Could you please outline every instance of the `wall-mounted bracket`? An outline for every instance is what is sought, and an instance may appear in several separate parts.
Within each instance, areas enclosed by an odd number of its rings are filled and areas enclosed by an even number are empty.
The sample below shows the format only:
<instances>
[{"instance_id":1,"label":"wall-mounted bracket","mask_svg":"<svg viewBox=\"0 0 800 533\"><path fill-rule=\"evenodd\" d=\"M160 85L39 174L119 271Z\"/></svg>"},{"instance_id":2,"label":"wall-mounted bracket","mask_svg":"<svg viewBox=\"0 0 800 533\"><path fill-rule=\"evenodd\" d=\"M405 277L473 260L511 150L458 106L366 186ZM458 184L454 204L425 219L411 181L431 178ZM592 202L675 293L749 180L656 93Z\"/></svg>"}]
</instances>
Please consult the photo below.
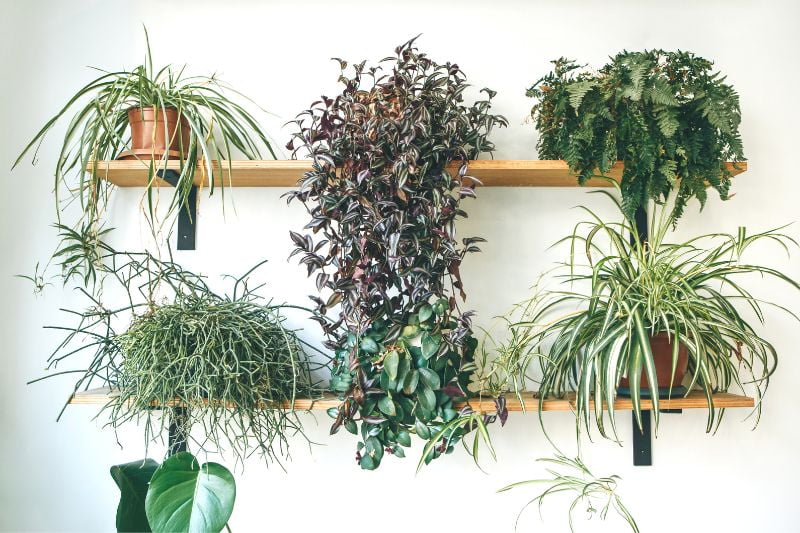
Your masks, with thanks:
<instances>
[{"instance_id":1,"label":"wall-mounted bracket","mask_svg":"<svg viewBox=\"0 0 800 533\"><path fill-rule=\"evenodd\" d=\"M185 204L180 209L178 215L177 250L196 250L197 212L197 186L192 185ZM156 172L157 176L176 188L180 174L174 170L170 169L163 169Z\"/></svg>"}]
</instances>

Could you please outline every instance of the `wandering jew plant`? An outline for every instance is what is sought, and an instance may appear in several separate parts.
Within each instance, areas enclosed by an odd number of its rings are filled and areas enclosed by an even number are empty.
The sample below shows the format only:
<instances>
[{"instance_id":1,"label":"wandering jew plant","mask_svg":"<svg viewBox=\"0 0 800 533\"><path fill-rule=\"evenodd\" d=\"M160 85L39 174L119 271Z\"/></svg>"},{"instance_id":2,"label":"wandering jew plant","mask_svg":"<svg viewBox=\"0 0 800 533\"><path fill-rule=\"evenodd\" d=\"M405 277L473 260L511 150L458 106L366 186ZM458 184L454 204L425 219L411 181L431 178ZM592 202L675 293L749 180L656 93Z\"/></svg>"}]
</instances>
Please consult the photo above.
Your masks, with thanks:
<instances>
[{"instance_id":1,"label":"wandering jew plant","mask_svg":"<svg viewBox=\"0 0 800 533\"><path fill-rule=\"evenodd\" d=\"M536 82L526 93L537 100L532 115L540 135L537 147L541 159L565 159L582 184L599 171L606 174L617 160L625 162L621 184L623 212L630 217L650 200L662 201L676 189L674 220L680 217L688 201L694 196L704 205L709 184L715 188L723 199L727 200L732 172L724 162L745 160L739 130L740 118L739 96L720 73L711 71L714 63L688 52L652 50L642 52L621 52L597 72L584 71L574 61L563 58L554 61L554 70Z\"/></svg>"},{"instance_id":2,"label":"wandering jew plant","mask_svg":"<svg viewBox=\"0 0 800 533\"><path fill-rule=\"evenodd\" d=\"M108 426L116 428L128 422L144 423L146 443L166 434L168 420L178 425L176 435L190 441L200 450L229 452L240 462L255 451L276 462L288 456L288 437L303 430L294 409L295 398L314 398L319 392L312 380L313 365L307 357L304 344L286 324L282 306L261 301L246 280L254 269L235 281L231 295L213 293L202 278L169 261L162 261L147 253L120 253L103 244L103 275L122 289L123 303L107 304L85 289L81 290L90 303L85 310L66 310L78 319L77 325L52 327L67 333L51 358L49 368L56 371L46 378L65 373L79 373L74 390L86 390L94 384L111 388L112 395L102 411L109 416ZM180 416L165 417L152 407L180 407ZM59 371L57 367L67 361L86 364L83 369ZM112 286L105 281L106 292ZM191 429L201 430L194 436Z\"/></svg>"},{"instance_id":3,"label":"wandering jew plant","mask_svg":"<svg viewBox=\"0 0 800 533\"><path fill-rule=\"evenodd\" d=\"M340 59L342 92L334 98L323 97L296 118L298 130L287 148L309 152L314 166L288 198L303 203L311 217L304 234L291 232L296 251L322 295L312 297L320 314L333 313L334 320L319 319L328 337L326 346L335 352L330 387L341 395L342 404L331 412L334 433L342 426L361 437L357 459L364 470L378 467L385 453L403 456L413 434L430 441L422 461L426 462L451 450L465 432L485 425L493 417L455 408L454 401L468 396L477 342L472 335L471 312L461 312L457 301L466 297L459 270L466 253L478 251L479 237L456 239L455 223L466 216L460 201L475 196L474 186L480 182L469 174L468 160L495 148L487 139L493 128L507 124L504 118L489 113L493 91L483 89L485 97L467 106L463 96L468 87L464 74L455 63L437 63L418 50L412 40L395 49L395 55L372 67L363 62L351 67Z\"/></svg>"}]
</instances>

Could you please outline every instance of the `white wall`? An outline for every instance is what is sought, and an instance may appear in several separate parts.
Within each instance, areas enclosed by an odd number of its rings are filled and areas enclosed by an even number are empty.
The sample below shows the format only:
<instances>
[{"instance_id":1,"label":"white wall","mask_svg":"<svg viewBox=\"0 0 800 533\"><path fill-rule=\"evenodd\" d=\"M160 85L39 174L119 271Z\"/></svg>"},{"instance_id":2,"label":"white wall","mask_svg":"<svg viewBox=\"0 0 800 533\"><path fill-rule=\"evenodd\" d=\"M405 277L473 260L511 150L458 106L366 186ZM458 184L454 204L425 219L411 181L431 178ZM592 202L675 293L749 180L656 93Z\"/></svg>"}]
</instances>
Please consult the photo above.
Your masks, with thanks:
<instances>
[{"instance_id":1,"label":"white wall","mask_svg":"<svg viewBox=\"0 0 800 533\"><path fill-rule=\"evenodd\" d=\"M188 62L195 73L218 73L280 117L265 120L281 147L289 137L279 126L321 94L335 91L337 67L328 57L381 59L407 38L422 32L419 44L436 59L458 61L476 86L498 90L496 111L508 116L511 126L496 135L499 159L535 159L535 131L525 120L532 102L523 95L527 86L550 68L548 61L563 55L596 65L620 49L682 48L713 59L740 92L744 118L742 130L751 170L735 181L736 197L724 204L713 197L702 214L692 207L681 225L681 232L767 228L796 220L797 97L800 8L792 0L751 2L741 0L650 2L621 1L363 2L150 1L130 2L77 0L64 2L2 0L0 55L4 82L0 92L1 244L0 279L0 458L0 530L111 531L118 494L107 467L143 456L142 433L134 427L119 434L121 448L90 407L72 407L58 425L54 419L70 387L69 378L26 387L25 381L39 376L59 335L41 327L64 319L56 309L76 303L75 293L54 286L43 296L33 297L28 284L12 276L47 258L55 243L50 173L60 129L42 149L40 166L7 173L14 157L36 130L77 88L93 76L87 65L109 68L136 65L143 53L142 21L148 26L157 62ZM355 438L345 433L329 438L327 417L305 417L311 439L321 443L310 456L299 441L288 474L253 462L237 475L239 490L232 526L237 532L290 529L296 531L512 531L517 512L532 492L494 494L504 484L543 473L533 459L550 453L534 415L513 414L506 429L492 428L501 461L484 465L489 474L480 473L463 452L439 461L415 477L416 447L405 460L389 460L376 472L361 472L354 463ZM745 411L730 411L716 436L705 435L705 411L663 416L652 468L632 467L630 441L622 449L604 441L585 448L587 460L599 473L623 476L622 492L645 532L691 531L784 532L800 530L797 389L800 385L797 323L770 311L764 333L778 348L781 362L767 396L762 424L753 432ZM470 305L479 312L481 326L522 298L537 275L561 256L546 248L577 219L572 206L589 200L583 190L482 190L460 231L488 238L482 254L470 257L464 269ZM304 212L297 206L286 208L279 189L235 190L236 212L222 218L216 201L202 201L197 251L179 253L179 260L212 276L241 272L264 256L271 260L263 273L275 299L301 302L314 291L300 267L285 260L290 248L287 230L302 227ZM119 229L114 243L133 249L145 242L134 190L117 192L111 223ZM520 530L566 531L563 502L546 508L542 524L535 510L523 517ZM569 448L573 419L566 413L546 414L554 438ZM770 251L757 258L798 276L800 254L789 262ZM800 309L800 298L772 285L762 287L764 295ZM604 528L593 522L581 531L623 531L614 519ZM624 416L621 435L630 436L629 421ZM312 323L306 333L311 340L319 337ZM788 232L800 238L797 225Z\"/></svg>"}]
</instances>

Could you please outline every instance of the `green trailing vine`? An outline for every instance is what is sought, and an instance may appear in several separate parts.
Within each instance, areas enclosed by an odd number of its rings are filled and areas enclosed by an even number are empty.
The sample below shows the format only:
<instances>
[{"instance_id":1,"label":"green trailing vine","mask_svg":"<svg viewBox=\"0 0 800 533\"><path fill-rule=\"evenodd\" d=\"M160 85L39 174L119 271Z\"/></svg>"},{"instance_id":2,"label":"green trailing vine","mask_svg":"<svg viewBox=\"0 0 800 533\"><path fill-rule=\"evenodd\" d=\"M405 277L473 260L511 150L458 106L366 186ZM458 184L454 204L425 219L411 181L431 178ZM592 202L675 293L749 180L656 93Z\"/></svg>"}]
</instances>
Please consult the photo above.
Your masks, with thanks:
<instances>
[{"instance_id":1,"label":"green trailing vine","mask_svg":"<svg viewBox=\"0 0 800 533\"><path fill-rule=\"evenodd\" d=\"M527 91L527 95L537 99L531 113L540 134L537 148L541 159L565 159L582 184L598 172L607 173L618 159L625 163L621 183L624 213L630 217L650 200L663 201L673 189L677 191L673 217L677 221L691 198L698 198L702 208L707 198L706 186L714 186L722 199L728 199L731 173L725 161L745 161L739 127L741 118L738 94L720 73L712 71L713 63L689 52L651 50L640 52L621 52L597 72L586 71L573 61L563 58L554 61L554 70L539 80Z\"/></svg>"},{"instance_id":2,"label":"green trailing vine","mask_svg":"<svg viewBox=\"0 0 800 533\"><path fill-rule=\"evenodd\" d=\"M309 152L314 166L288 198L303 203L311 217L304 234L292 232L291 236L303 264L323 295L312 297L320 315L330 313L335 317L329 322L320 318L328 338L326 346L334 352L330 387L341 395L342 404L331 412L334 433L342 427L361 436L357 458L363 469L377 469L386 453L403 457L413 434L429 441L423 463L451 451L463 434L492 420L493 415L475 415L467 408L457 411L454 402L467 396L475 365L474 358L477 342L472 333L472 312L459 310L458 297L465 298L459 265L468 253L479 251L480 238L456 239L455 223L466 216L460 201L475 196L474 186L479 180L468 175L468 161L495 148L487 138L494 127L507 124L504 118L489 113L493 91L483 89L484 99L465 105L466 77L455 63L436 63L417 50L413 40L395 49L396 55L371 68L362 62L348 70L347 62L340 60L342 92L334 98L324 97L297 117L298 130L288 148Z\"/></svg>"}]
</instances>

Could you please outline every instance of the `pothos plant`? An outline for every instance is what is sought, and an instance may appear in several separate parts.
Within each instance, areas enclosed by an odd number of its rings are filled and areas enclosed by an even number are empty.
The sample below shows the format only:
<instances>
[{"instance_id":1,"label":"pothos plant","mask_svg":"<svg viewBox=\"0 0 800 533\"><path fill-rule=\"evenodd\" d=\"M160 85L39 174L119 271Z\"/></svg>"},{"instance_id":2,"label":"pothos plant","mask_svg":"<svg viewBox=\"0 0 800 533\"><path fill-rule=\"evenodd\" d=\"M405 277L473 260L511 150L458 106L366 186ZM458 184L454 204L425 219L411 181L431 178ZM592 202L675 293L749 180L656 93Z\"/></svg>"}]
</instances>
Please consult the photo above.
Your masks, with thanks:
<instances>
[{"instance_id":1,"label":"pothos plant","mask_svg":"<svg viewBox=\"0 0 800 533\"><path fill-rule=\"evenodd\" d=\"M695 196L703 204L707 197L706 187L710 184L727 200L732 173L725 161L744 161L742 141L738 130L741 118L738 94L721 74L712 70L713 63L689 52L650 50L641 52L623 51L597 72L586 71L573 61L563 58L554 61L554 70L536 82L526 93L537 100L531 114L540 133L537 149L542 159L565 159L582 185L598 171L605 175L618 159L625 163L621 183L624 213L630 217L650 200L662 201L676 189L674 220L680 217L688 201Z\"/></svg>"},{"instance_id":2,"label":"pothos plant","mask_svg":"<svg viewBox=\"0 0 800 533\"><path fill-rule=\"evenodd\" d=\"M463 434L477 427L485 437L485 424L492 416L455 408L454 400L468 396L477 342L472 334L472 312L460 310L457 297L465 298L459 267L466 254L479 251L477 236L457 240L455 223L466 216L460 201L475 196L474 186L480 182L468 174L468 161L495 148L487 138L494 127L507 125L504 117L489 114L493 90L482 89L483 97L468 106L463 99L469 84L456 63L436 63L415 47L413 39L395 49L395 55L372 67L363 62L352 66L340 59L342 92L334 98L323 97L296 118L297 130L287 148L309 152L314 165L287 199L302 202L311 216L304 233L290 233L300 259L324 296L312 296L320 314L333 313L333 320L318 318L327 336L326 346L334 352L330 387L341 395L342 405L330 411L333 433L343 427L362 437L356 459L364 470L378 467L385 453L403 456L413 433L429 441L423 459L424 463L451 450Z\"/></svg>"}]
</instances>

